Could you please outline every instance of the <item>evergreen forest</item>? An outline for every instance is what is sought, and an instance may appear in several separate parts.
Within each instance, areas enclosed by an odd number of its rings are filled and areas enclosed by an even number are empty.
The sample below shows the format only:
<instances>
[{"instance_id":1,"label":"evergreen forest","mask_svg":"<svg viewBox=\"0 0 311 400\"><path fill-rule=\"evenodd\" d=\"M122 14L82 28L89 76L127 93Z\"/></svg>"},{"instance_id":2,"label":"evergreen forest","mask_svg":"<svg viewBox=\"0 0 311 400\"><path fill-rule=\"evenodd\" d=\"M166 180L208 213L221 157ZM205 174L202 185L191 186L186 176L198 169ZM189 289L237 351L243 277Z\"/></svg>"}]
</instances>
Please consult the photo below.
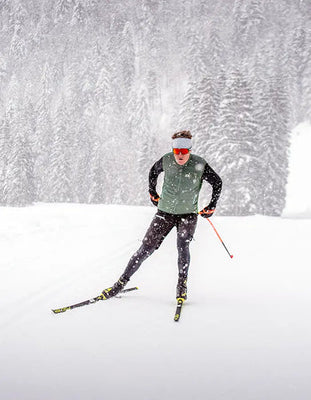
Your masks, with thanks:
<instances>
[{"instance_id":1,"label":"evergreen forest","mask_svg":"<svg viewBox=\"0 0 311 400\"><path fill-rule=\"evenodd\" d=\"M204 158L223 179L223 190L217 211L218 215L281 215L285 202L291 130L299 123L311 119L311 0L84 0L0 0L0 205L23 206L39 202L61 202L149 205L148 172L154 162L171 149L171 134L180 130L190 130L193 136L193 151ZM208 187L202 192L208 205L210 193Z\"/></svg>"}]
</instances>

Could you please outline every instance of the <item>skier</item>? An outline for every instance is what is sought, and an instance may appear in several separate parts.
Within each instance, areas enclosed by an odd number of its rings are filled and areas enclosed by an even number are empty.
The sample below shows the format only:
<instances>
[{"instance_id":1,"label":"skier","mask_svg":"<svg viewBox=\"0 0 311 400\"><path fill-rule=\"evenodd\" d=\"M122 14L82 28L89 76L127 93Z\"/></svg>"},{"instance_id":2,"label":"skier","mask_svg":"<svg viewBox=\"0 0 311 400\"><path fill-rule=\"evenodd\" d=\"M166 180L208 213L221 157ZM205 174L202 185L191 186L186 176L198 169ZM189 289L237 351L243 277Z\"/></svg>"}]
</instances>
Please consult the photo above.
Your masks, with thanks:
<instances>
[{"instance_id":1,"label":"skier","mask_svg":"<svg viewBox=\"0 0 311 400\"><path fill-rule=\"evenodd\" d=\"M205 218L212 217L221 192L222 184L221 178L213 170L204 159L191 153L192 144L190 131L176 132L172 137L172 152L166 154L153 165L149 173L149 192L151 201L158 209L147 231L140 247L130 259L126 268L120 278L113 286L103 290L100 299L105 300L117 295L124 287L140 266L161 244L173 227L177 227L178 271L178 280L176 294L176 299L187 300L187 281L190 258L189 245L193 237L196 227L198 214ZM203 180L211 184L213 189L210 203L198 213L198 199ZM157 192L156 188L158 176L164 171L164 179L161 196Z\"/></svg>"}]
</instances>

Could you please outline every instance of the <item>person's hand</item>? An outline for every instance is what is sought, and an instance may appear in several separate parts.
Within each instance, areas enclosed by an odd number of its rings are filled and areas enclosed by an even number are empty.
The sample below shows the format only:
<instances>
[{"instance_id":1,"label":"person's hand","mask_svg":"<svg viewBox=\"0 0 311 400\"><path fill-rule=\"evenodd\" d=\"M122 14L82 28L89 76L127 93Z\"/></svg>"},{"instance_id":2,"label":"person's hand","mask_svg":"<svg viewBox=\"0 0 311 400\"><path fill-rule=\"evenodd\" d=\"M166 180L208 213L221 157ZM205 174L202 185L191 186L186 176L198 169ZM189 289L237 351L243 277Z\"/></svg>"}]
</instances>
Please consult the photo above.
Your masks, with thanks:
<instances>
[{"instance_id":1,"label":"person's hand","mask_svg":"<svg viewBox=\"0 0 311 400\"><path fill-rule=\"evenodd\" d=\"M204 218L210 218L213 214L215 210L215 208L209 208L208 206L204 208L198 213Z\"/></svg>"},{"instance_id":2,"label":"person's hand","mask_svg":"<svg viewBox=\"0 0 311 400\"><path fill-rule=\"evenodd\" d=\"M158 201L159 203L160 198L157 192L153 191L149 191L150 197L150 199L154 206L155 204L156 208L158 205Z\"/></svg>"}]
</instances>

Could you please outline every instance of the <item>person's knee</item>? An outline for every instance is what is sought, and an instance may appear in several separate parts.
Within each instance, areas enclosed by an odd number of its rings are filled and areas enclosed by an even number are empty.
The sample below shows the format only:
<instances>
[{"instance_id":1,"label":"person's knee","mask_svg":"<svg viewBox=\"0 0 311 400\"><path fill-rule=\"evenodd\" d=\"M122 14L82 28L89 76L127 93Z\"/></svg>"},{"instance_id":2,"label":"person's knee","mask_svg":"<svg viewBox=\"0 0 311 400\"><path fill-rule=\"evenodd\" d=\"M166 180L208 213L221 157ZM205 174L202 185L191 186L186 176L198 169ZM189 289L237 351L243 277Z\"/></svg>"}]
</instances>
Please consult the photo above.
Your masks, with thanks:
<instances>
[{"instance_id":1,"label":"person's knee","mask_svg":"<svg viewBox=\"0 0 311 400\"><path fill-rule=\"evenodd\" d=\"M193 237L189 235L180 235L177 240L177 243L178 249L188 249L191 241L192 241Z\"/></svg>"},{"instance_id":2,"label":"person's knee","mask_svg":"<svg viewBox=\"0 0 311 400\"><path fill-rule=\"evenodd\" d=\"M156 239L158 240L153 240L150 238L147 238L143 239L143 248L150 254L151 254L160 247L164 239L165 238Z\"/></svg>"}]
</instances>

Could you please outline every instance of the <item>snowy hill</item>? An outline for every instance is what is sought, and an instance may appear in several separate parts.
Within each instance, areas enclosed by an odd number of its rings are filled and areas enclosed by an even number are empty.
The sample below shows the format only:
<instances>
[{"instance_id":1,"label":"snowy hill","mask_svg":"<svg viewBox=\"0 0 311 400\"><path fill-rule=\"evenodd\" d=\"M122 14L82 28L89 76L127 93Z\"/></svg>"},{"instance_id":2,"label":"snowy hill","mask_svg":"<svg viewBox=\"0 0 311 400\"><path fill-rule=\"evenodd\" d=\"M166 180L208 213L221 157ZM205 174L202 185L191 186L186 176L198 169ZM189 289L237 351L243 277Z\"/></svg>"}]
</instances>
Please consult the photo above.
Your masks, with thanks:
<instances>
[{"instance_id":1,"label":"snowy hill","mask_svg":"<svg viewBox=\"0 0 311 400\"><path fill-rule=\"evenodd\" d=\"M39 204L29 208L0 208L1 334L0 396L6 400L95 400L99 399L128 400L176 400L188 398L199 400L308 400L311 395L309 368L311 357L310 336L310 288L309 247L311 220L258 217L213 217L213 221L234 257L230 259L207 221L200 219L195 239L191 246L192 257L189 281L189 297L178 324L173 321L177 273L175 241L175 232L171 233L158 251L144 263L128 285L138 285L139 290L111 300L57 315L51 313L51 308L70 304L97 295L119 277L132 253L137 249L155 211L152 207L138 207L89 205Z\"/></svg>"},{"instance_id":2,"label":"snowy hill","mask_svg":"<svg viewBox=\"0 0 311 400\"><path fill-rule=\"evenodd\" d=\"M300 123L293 131L291 137L291 145L289 157L289 174L287 186L286 206L283 212L283 215L289 217L311 217L311 189L310 180L311 160L309 152L311 147L311 125L307 123Z\"/></svg>"}]
</instances>

